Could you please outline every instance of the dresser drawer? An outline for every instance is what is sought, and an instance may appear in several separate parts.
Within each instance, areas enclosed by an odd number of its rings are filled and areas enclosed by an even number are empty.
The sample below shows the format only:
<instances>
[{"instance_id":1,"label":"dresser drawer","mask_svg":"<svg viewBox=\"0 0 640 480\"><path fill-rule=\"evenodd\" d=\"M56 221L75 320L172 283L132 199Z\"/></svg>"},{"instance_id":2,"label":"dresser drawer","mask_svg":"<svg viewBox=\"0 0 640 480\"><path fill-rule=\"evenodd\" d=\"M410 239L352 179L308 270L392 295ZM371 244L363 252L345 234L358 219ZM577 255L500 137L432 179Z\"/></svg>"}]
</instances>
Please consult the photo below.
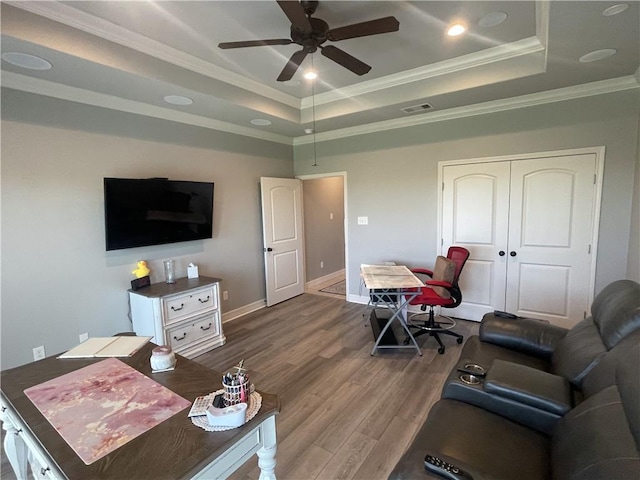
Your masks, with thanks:
<instances>
[{"instance_id":1,"label":"dresser drawer","mask_svg":"<svg viewBox=\"0 0 640 480\"><path fill-rule=\"evenodd\" d=\"M219 335L219 328L220 322L218 310L208 314L185 322L167 329L166 333L167 339L167 343L178 353L183 348L207 338L214 336Z\"/></svg>"},{"instance_id":2,"label":"dresser drawer","mask_svg":"<svg viewBox=\"0 0 640 480\"><path fill-rule=\"evenodd\" d=\"M213 285L208 287L185 294L164 298L163 299L164 320L166 325L173 323L190 316L198 315L217 308L217 285Z\"/></svg>"}]
</instances>

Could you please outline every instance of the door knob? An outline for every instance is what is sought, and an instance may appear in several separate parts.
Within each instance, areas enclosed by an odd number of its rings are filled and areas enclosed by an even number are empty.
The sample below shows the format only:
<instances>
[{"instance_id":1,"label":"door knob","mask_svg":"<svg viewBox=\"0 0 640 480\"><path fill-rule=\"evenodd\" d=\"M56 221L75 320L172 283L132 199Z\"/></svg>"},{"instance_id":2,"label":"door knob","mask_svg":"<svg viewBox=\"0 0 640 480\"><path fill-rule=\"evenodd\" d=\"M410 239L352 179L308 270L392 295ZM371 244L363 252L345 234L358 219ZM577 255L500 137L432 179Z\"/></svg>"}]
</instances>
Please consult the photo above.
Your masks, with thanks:
<instances>
[{"instance_id":1,"label":"door knob","mask_svg":"<svg viewBox=\"0 0 640 480\"><path fill-rule=\"evenodd\" d=\"M518 254L514 251L511 251L510 254L510 256L514 257Z\"/></svg>"},{"instance_id":2,"label":"door knob","mask_svg":"<svg viewBox=\"0 0 640 480\"><path fill-rule=\"evenodd\" d=\"M266 252L270 252L274 250L270 247L269 247L265 249Z\"/></svg>"},{"instance_id":3,"label":"door knob","mask_svg":"<svg viewBox=\"0 0 640 480\"><path fill-rule=\"evenodd\" d=\"M500 255L498 256L502 256L501 257L505 255L505 251L501 250L500 250L498 254Z\"/></svg>"}]
</instances>

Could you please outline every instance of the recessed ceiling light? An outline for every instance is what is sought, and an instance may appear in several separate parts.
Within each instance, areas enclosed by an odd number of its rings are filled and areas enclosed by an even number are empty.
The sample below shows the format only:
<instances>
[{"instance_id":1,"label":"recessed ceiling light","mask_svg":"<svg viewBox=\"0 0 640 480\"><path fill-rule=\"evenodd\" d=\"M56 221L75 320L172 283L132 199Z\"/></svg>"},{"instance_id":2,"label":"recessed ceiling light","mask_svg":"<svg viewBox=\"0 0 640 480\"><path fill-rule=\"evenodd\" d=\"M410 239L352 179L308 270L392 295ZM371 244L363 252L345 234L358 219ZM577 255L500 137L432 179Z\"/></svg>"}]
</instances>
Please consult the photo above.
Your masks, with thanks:
<instances>
[{"instance_id":1,"label":"recessed ceiling light","mask_svg":"<svg viewBox=\"0 0 640 480\"><path fill-rule=\"evenodd\" d=\"M313 80L317 78L318 76L318 74L316 72L312 71L308 71L303 74L304 78L308 80Z\"/></svg>"},{"instance_id":2,"label":"recessed ceiling light","mask_svg":"<svg viewBox=\"0 0 640 480\"><path fill-rule=\"evenodd\" d=\"M285 86L292 87L300 86L301 84L302 83L298 80L292 80L294 79L283 82L283 83Z\"/></svg>"},{"instance_id":3,"label":"recessed ceiling light","mask_svg":"<svg viewBox=\"0 0 640 480\"><path fill-rule=\"evenodd\" d=\"M458 36L465 32L466 31L466 27L459 23L457 23L450 26L447 31L447 35L452 36Z\"/></svg>"},{"instance_id":4,"label":"recessed ceiling light","mask_svg":"<svg viewBox=\"0 0 640 480\"><path fill-rule=\"evenodd\" d=\"M621 13L625 11L629 8L629 4L618 4L610 7L604 10L602 14L604 16L612 16Z\"/></svg>"},{"instance_id":5,"label":"recessed ceiling light","mask_svg":"<svg viewBox=\"0 0 640 480\"><path fill-rule=\"evenodd\" d=\"M2 55L2 59L11 64L20 67L33 70L48 70L52 68L52 64L46 60L36 56L28 54L16 52L7 52Z\"/></svg>"},{"instance_id":6,"label":"recessed ceiling light","mask_svg":"<svg viewBox=\"0 0 640 480\"><path fill-rule=\"evenodd\" d=\"M507 14L503 12L492 12L485 15L479 20L478 25L485 28L488 28L496 26L504 22L507 18Z\"/></svg>"},{"instance_id":7,"label":"recessed ceiling light","mask_svg":"<svg viewBox=\"0 0 640 480\"><path fill-rule=\"evenodd\" d=\"M251 124L258 126L266 126L271 125L272 122L270 120L264 119L253 119L252 121L251 119Z\"/></svg>"},{"instance_id":8,"label":"recessed ceiling light","mask_svg":"<svg viewBox=\"0 0 640 480\"><path fill-rule=\"evenodd\" d=\"M185 96L175 95L169 95L164 97L164 101L170 104L177 105L189 105L193 104L193 100L190 98Z\"/></svg>"},{"instance_id":9,"label":"recessed ceiling light","mask_svg":"<svg viewBox=\"0 0 640 480\"><path fill-rule=\"evenodd\" d=\"M580 63L588 63L601 60L605 58L609 57L613 55L617 52L615 49L601 49L603 50L598 50L590 52L586 54L579 58Z\"/></svg>"},{"instance_id":10,"label":"recessed ceiling light","mask_svg":"<svg viewBox=\"0 0 640 480\"><path fill-rule=\"evenodd\" d=\"M311 128L305 128L304 130L305 134L310 134L314 133L314 130Z\"/></svg>"}]
</instances>

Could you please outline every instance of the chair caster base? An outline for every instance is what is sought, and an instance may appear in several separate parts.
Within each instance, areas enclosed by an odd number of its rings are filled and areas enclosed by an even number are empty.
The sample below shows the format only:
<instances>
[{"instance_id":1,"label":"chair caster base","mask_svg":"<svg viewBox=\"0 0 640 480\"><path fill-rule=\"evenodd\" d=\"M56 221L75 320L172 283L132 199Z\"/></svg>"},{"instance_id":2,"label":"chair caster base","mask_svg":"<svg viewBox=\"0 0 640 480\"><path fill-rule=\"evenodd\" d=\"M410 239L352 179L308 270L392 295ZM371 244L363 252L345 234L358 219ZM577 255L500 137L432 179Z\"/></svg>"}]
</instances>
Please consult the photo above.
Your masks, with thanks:
<instances>
[{"instance_id":1,"label":"chair caster base","mask_svg":"<svg viewBox=\"0 0 640 480\"><path fill-rule=\"evenodd\" d=\"M445 350L445 348L443 347L439 348L438 349L438 353L440 354L444 354Z\"/></svg>"},{"instance_id":2,"label":"chair caster base","mask_svg":"<svg viewBox=\"0 0 640 480\"><path fill-rule=\"evenodd\" d=\"M463 342L463 337L460 337L456 339L456 341L458 344L462 344Z\"/></svg>"}]
</instances>

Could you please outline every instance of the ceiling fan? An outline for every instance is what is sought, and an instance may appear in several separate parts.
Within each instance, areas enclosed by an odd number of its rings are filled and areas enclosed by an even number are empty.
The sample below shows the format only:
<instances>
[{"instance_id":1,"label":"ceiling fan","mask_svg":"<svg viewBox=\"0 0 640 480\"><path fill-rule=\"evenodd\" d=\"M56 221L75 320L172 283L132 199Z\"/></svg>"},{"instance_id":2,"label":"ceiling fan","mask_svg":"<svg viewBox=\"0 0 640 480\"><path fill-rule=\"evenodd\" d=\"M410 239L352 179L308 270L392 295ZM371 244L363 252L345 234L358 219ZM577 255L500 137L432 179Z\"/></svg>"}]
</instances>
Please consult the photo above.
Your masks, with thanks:
<instances>
[{"instance_id":1,"label":"ceiling fan","mask_svg":"<svg viewBox=\"0 0 640 480\"><path fill-rule=\"evenodd\" d=\"M278 39L256 40L220 43L218 47L222 49L240 48L258 46L299 44L302 49L294 53L276 80L283 82L291 79L296 72L307 55L320 49L322 55L337 63L358 75L363 75L370 71L371 67L363 62L342 50L332 45L322 45L328 40L334 42L353 38L392 32L399 30L399 21L393 16L386 17L333 29L323 20L311 17L315 12L319 2L307 0L277 0L277 3L291 22L290 39Z\"/></svg>"}]
</instances>

